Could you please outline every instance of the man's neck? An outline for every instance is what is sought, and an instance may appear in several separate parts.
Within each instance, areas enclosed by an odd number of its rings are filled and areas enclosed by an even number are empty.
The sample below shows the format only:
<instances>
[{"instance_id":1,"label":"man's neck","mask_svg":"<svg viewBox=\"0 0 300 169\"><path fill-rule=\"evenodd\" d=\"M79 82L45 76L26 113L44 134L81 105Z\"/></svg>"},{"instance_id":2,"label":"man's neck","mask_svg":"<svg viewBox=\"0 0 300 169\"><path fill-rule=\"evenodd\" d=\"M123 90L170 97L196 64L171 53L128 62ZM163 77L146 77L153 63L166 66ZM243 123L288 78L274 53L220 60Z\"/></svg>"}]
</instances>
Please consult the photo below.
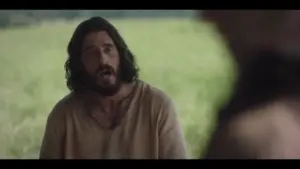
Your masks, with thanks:
<instances>
[{"instance_id":1,"label":"man's neck","mask_svg":"<svg viewBox=\"0 0 300 169\"><path fill-rule=\"evenodd\" d=\"M112 96L104 96L99 94L95 92L92 92L90 91L85 94L86 95L87 93L88 97L89 98L94 98L92 99L93 101L91 102L94 102L98 104L105 105L114 105L128 97L133 91L137 82L135 81L130 83L125 83L121 84L120 90L114 95Z\"/></svg>"}]
</instances>

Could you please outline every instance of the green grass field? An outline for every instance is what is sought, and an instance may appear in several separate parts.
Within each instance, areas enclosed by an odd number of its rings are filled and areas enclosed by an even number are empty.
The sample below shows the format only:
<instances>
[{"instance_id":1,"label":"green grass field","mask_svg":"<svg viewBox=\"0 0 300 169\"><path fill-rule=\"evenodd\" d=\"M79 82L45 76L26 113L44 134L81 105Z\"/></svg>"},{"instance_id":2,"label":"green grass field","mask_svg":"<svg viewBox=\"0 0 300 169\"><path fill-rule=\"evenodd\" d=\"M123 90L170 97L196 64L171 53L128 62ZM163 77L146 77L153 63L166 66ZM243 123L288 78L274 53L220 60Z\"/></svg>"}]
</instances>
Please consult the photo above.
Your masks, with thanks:
<instances>
[{"instance_id":1,"label":"green grass field","mask_svg":"<svg viewBox=\"0 0 300 169\"><path fill-rule=\"evenodd\" d=\"M153 20L113 20L112 23L117 27L127 43L136 56L141 70L141 79L165 91L175 102L189 148L190 153L192 157L199 157L210 134L209 130L213 124L215 112L218 106L228 95L234 76L233 65L217 35L210 26L204 23L195 24L193 20L177 20L173 19ZM66 23L57 21L27 28L12 29L0 31L0 141L0 158L38 158L39 150L48 113L56 102L68 93L65 82L63 65L67 57L66 46L75 28L79 22Z\"/></svg>"}]
</instances>

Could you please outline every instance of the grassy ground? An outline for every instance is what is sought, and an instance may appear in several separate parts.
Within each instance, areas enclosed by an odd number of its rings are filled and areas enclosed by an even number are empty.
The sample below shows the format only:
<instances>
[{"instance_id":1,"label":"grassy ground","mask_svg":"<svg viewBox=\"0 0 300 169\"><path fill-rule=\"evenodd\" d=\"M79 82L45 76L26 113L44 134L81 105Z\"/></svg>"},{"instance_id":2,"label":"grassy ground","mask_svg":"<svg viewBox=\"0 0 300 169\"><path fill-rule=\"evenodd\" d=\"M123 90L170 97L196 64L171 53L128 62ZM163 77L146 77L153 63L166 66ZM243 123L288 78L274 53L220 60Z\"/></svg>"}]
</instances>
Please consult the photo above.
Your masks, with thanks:
<instances>
[{"instance_id":1,"label":"grassy ground","mask_svg":"<svg viewBox=\"0 0 300 169\"><path fill-rule=\"evenodd\" d=\"M190 20L125 20L121 21L112 21L121 32L129 46L136 55L138 63L141 68L141 79L162 89L171 96L176 104L180 118L192 157L198 157L203 149L213 121L215 111L219 103L227 97L233 77L232 64L226 51L222 48L217 36L208 25L202 23L196 24ZM73 31L78 23L52 22L29 28L4 30L0 31L0 151L0 158L37 158L47 116L53 105L68 92L65 86L64 72L63 65L66 59L66 46Z\"/></svg>"}]
</instances>

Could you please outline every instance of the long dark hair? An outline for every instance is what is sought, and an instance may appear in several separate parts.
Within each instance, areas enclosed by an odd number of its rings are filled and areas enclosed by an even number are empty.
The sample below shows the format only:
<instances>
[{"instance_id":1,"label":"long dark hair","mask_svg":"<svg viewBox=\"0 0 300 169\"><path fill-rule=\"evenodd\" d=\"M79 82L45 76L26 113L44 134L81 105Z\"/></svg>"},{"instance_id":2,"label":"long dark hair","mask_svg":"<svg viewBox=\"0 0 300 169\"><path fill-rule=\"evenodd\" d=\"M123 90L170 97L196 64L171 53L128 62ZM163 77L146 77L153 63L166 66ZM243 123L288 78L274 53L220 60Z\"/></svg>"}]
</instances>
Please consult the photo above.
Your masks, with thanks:
<instances>
[{"instance_id":1,"label":"long dark hair","mask_svg":"<svg viewBox=\"0 0 300 169\"><path fill-rule=\"evenodd\" d=\"M270 51L261 51L255 55L253 61L251 62L241 70L235 89L232 96L227 105L222 108L219 113L219 123L226 122L235 116L247 110L267 104L277 99L283 98L294 98L300 96L300 59L291 59L294 58L299 58L299 56L288 55Z\"/></svg>"},{"instance_id":2,"label":"long dark hair","mask_svg":"<svg viewBox=\"0 0 300 169\"><path fill-rule=\"evenodd\" d=\"M138 78L139 69L135 61L134 55L132 54L124 40L114 26L106 20L100 17L93 17L84 21L78 25L73 34L67 48L68 58L65 64L65 68L66 74L65 74L67 81L67 86L70 91L79 91L85 87L85 73L83 68L83 64L81 58L81 51L82 45L84 38L88 33L102 31L106 31L111 38L114 42L119 53L120 59L120 77L122 82L128 83L132 82Z\"/></svg>"}]
</instances>

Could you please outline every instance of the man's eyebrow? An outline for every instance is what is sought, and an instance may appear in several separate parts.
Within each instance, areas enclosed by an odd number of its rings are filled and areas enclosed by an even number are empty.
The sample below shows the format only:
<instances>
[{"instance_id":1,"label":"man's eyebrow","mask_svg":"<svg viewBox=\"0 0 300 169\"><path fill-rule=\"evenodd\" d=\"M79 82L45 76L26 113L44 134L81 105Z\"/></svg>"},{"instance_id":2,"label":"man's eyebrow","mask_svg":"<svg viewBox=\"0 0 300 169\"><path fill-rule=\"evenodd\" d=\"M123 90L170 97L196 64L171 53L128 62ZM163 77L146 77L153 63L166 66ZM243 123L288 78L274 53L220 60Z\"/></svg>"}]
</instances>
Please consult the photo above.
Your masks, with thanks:
<instances>
[{"instance_id":1,"label":"man's eyebrow","mask_svg":"<svg viewBox=\"0 0 300 169\"><path fill-rule=\"evenodd\" d=\"M85 47L84 47L82 51L84 52L88 50L96 47L95 45L90 45ZM115 45L111 42L107 42L102 45L104 47L112 47Z\"/></svg>"},{"instance_id":2,"label":"man's eyebrow","mask_svg":"<svg viewBox=\"0 0 300 169\"><path fill-rule=\"evenodd\" d=\"M114 46L115 45L111 42L107 42L105 43L101 46L110 47Z\"/></svg>"}]
</instances>

